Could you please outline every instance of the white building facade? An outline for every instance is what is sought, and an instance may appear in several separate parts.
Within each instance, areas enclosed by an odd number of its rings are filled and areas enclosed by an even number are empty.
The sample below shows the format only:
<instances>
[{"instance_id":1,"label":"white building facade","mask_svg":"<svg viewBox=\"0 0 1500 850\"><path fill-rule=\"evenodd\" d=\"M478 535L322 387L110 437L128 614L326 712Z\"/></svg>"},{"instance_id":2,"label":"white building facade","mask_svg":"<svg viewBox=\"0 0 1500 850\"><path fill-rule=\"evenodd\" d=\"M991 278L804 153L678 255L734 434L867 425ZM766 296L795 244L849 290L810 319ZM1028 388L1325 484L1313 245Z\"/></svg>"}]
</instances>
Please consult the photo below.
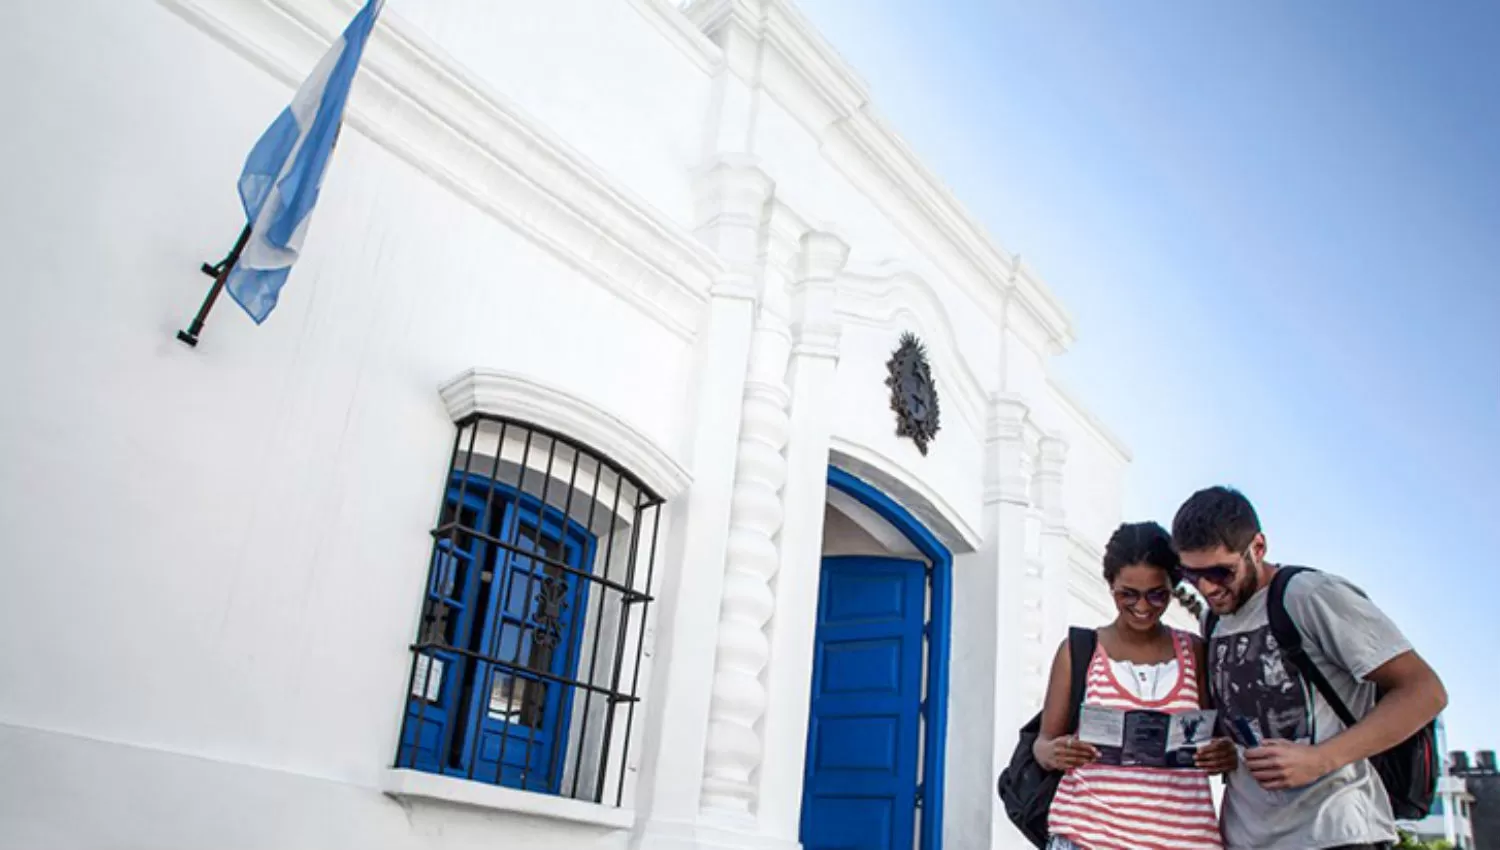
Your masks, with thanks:
<instances>
[{"instance_id":1,"label":"white building facade","mask_svg":"<svg viewBox=\"0 0 1500 850\"><path fill-rule=\"evenodd\" d=\"M119 0L109 3L13 3L0 16L12 120L4 137L6 257L0 507L0 846L20 848L566 848L1021 847L994 794L1020 725L1039 707L1049 661L1068 624L1105 622L1113 609L1098 573L1102 545L1117 522L1127 451L1049 376L1074 334L1067 314L1029 267L997 247L877 115L860 81L787 0L550 0L546 3L390 0L370 43L306 247L277 310L258 328L224 298L194 349L175 341L208 286L197 266L217 259L243 224L232 188L246 152L358 6L353 0ZM926 398L921 363L931 370L940 429L899 436L897 407ZM926 360L892 358L907 333L922 343Z\"/></svg>"}]
</instances>

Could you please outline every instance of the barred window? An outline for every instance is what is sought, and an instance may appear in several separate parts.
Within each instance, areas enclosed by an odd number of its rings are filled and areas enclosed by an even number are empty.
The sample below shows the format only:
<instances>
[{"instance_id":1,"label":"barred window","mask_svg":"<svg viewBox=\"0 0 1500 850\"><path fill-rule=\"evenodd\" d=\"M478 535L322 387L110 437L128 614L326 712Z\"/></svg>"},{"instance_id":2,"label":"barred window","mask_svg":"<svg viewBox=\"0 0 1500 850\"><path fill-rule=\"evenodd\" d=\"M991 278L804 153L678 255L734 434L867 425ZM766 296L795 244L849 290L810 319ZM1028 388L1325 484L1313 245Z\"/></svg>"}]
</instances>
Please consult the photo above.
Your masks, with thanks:
<instances>
[{"instance_id":1,"label":"barred window","mask_svg":"<svg viewBox=\"0 0 1500 850\"><path fill-rule=\"evenodd\" d=\"M477 413L459 423L432 549L418 633L413 645L404 718L395 766L617 806L623 799L630 741L635 719L662 500L629 471L580 443L535 425Z\"/></svg>"}]
</instances>

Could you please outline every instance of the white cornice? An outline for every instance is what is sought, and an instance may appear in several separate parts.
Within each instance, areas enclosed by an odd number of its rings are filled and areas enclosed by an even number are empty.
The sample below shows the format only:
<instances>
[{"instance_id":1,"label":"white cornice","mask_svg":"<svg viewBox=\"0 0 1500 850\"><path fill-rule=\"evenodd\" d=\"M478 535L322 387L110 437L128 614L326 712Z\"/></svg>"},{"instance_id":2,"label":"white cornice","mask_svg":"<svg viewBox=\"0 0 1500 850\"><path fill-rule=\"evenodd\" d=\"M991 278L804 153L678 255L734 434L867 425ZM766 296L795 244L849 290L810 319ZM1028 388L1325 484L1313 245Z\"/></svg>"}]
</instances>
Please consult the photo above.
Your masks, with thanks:
<instances>
[{"instance_id":1,"label":"white cornice","mask_svg":"<svg viewBox=\"0 0 1500 850\"><path fill-rule=\"evenodd\" d=\"M667 39L705 72L713 72L722 60L722 53L684 13L678 6L668 0L627 0L646 20L658 28Z\"/></svg>"},{"instance_id":2,"label":"white cornice","mask_svg":"<svg viewBox=\"0 0 1500 850\"><path fill-rule=\"evenodd\" d=\"M865 169L883 179L925 227L933 232L961 262L960 273L953 275L997 321L1003 320L1002 300L1007 292L1015 294L1011 302L1025 311L1045 330L1047 353L1061 353L1074 341L1073 323L1065 308L1028 266L996 246L985 231L941 181L920 160L894 130L872 110L867 87L789 0L696 0L685 10L689 18L710 33L732 21L760 38L792 73L783 77L764 73L751 83L761 85L823 139L825 154L835 163L849 150L861 161L847 174L858 183L854 173ZM793 79L797 92L779 88L781 79ZM747 65L728 64L743 76ZM886 210L897 222L903 217L896 211Z\"/></svg>"},{"instance_id":3,"label":"white cornice","mask_svg":"<svg viewBox=\"0 0 1500 850\"><path fill-rule=\"evenodd\" d=\"M347 124L606 287L685 340L694 338L710 285L721 269L717 258L701 244L488 86L400 17L386 9L370 41L347 109ZM274 77L294 86L300 83L358 7L354 0L157 0ZM681 16L676 10L660 9L658 0L633 0L647 14ZM685 34L678 41L710 58L707 49Z\"/></svg>"},{"instance_id":4,"label":"white cornice","mask_svg":"<svg viewBox=\"0 0 1500 850\"><path fill-rule=\"evenodd\" d=\"M457 423L474 414L485 414L513 419L545 428L578 441L613 460L665 500L686 491L692 477L671 455L637 428L591 401L562 391L549 384L515 373L492 369L474 368L461 373L440 386L439 391L450 417Z\"/></svg>"}]
</instances>

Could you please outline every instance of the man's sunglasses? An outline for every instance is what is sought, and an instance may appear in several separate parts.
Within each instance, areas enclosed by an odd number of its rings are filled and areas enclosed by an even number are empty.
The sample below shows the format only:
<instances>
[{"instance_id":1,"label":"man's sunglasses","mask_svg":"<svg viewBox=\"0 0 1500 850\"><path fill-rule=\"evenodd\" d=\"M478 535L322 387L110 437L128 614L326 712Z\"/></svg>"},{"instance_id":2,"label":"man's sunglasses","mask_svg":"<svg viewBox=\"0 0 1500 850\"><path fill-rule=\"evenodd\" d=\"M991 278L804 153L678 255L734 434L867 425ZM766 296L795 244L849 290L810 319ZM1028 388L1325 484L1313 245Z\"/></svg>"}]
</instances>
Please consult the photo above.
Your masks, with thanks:
<instances>
[{"instance_id":1,"label":"man's sunglasses","mask_svg":"<svg viewBox=\"0 0 1500 850\"><path fill-rule=\"evenodd\" d=\"M1122 588L1114 590L1114 596L1118 602L1128 607L1136 605L1143 597L1151 607L1164 607L1168 604L1172 596L1171 591L1165 588L1155 588L1144 592L1131 588Z\"/></svg>"},{"instance_id":2,"label":"man's sunglasses","mask_svg":"<svg viewBox=\"0 0 1500 850\"><path fill-rule=\"evenodd\" d=\"M1198 585L1206 582L1220 586L1226 586L1232 582L1236 573L1236 568L1218 565L1201 568L1179 567L1182 578L1191 584Z\"/></svg>"},{"instance_id":3,"label":"man's sunglasses","mask_svg":"<svg viewBox=\"0 0 1500 850\"><path fill-rule=\"evenodd\" d=\"M1232 582L1238 570L1238 565L1217 565L1200 568L1194 568L1183 565L1179 565L1180 576L1186 581L1196 586L1206 581L1221 587L1228 587ZM1239 556L1242 563L1250 558L1250 552L1254 545L1253 540Z\"/></svg>"}]
</instances>

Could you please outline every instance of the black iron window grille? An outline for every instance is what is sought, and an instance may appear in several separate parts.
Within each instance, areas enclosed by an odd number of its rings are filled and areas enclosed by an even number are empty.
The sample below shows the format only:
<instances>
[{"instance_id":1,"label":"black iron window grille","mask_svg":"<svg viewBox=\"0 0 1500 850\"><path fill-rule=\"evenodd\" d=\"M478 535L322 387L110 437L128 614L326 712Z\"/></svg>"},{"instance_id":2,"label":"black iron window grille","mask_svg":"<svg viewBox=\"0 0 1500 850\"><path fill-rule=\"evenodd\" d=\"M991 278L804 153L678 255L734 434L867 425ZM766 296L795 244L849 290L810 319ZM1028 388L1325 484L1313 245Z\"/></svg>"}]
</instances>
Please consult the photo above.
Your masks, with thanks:
<instances>
[{"instance_id":1,"label":"black iron window grille","mask_svg":"<svg viewBox=\"0 0 1500 850\"><path fill-rule=\"evenodd\" d=\"M477 413L459 424L433 542L417 638L414 644L396 766L616 806L624 800L663 501L629 471L565 435L522 422Z\"/></svg>"}]
</instances>

